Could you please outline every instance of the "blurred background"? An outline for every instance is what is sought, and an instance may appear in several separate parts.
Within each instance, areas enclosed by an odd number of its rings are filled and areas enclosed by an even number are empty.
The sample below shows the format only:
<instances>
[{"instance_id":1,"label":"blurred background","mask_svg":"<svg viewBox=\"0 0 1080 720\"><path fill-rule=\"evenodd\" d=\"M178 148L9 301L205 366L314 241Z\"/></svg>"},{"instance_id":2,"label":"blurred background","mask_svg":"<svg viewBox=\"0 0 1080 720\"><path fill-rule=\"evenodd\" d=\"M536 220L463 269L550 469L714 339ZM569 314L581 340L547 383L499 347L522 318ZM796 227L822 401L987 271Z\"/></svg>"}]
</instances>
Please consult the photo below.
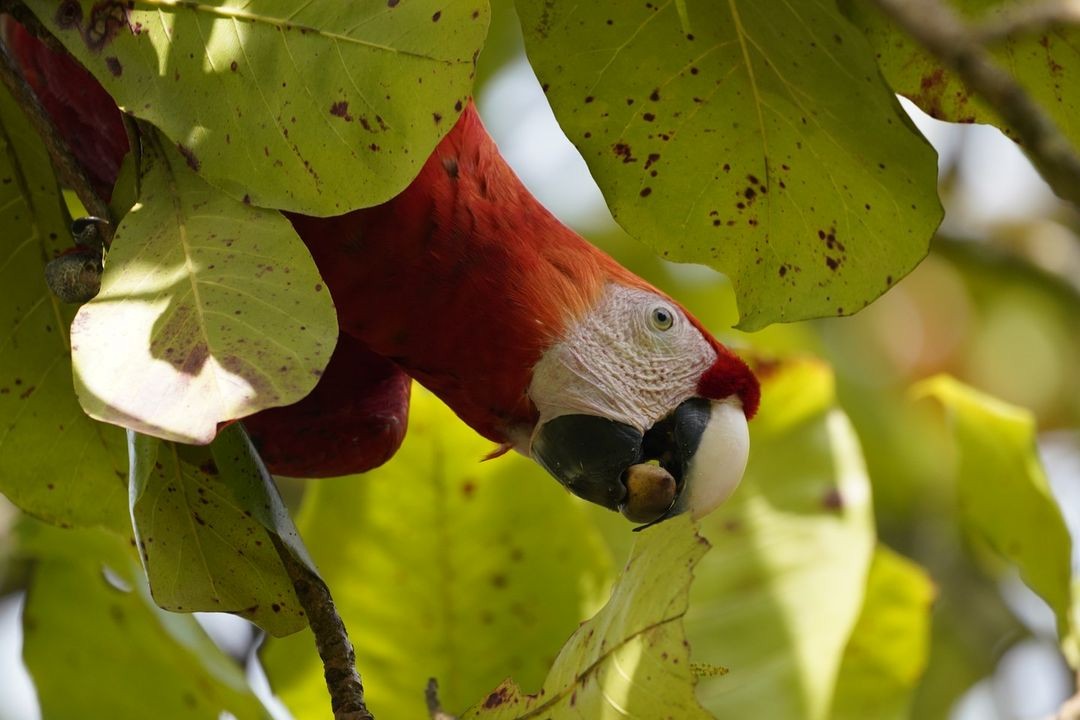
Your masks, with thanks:
<instances>
[{"instance_id":1,"label":"blurred background","mask_svg":"<svg viewBox=\"0 0 1080 720\"><path fill-rule=\"evenodd\" d=\"M834 366L841 401L860 435L874 488L875 510L881 540L926 568L938 587L930 662L915 701L912 718L962 720L1014 720L1051 717L1063 700L1075 692L1075 681L1058 653L1052 614L1037 597L959 534L951 514L951 472L942 438L923 415L933 410L911 402L907 388L921 378L944 371L979 389L1032 411L1038 420L1041 457L1075 539L1080 536L1080 233L1080 215L1053 195L1015 145L990 126L945 124L931 119L905 101L904 106L939 153L939 190L947 214L926 261L859 315L773 327L751 335L729 330L738 321L732 290L723 276L705 267L665 263L617 228L580 155L563 135L526 60L511 2L495 1L491 34L481 60L476 95L481 114L503 153L525 183L552 212L623 263L684 303L727 343L763 355L813 355ZM20 662L20 572L0 574L0 720L34 720L40 716L31 684ZM249 625L232 617L201 616L210 633L229 651L241 655L252 637ZM0 538L11 526L17 514L0 496ZM1074 547L1074 572L1080 568L1080 555Z\"/></svg>"}]
</instances>

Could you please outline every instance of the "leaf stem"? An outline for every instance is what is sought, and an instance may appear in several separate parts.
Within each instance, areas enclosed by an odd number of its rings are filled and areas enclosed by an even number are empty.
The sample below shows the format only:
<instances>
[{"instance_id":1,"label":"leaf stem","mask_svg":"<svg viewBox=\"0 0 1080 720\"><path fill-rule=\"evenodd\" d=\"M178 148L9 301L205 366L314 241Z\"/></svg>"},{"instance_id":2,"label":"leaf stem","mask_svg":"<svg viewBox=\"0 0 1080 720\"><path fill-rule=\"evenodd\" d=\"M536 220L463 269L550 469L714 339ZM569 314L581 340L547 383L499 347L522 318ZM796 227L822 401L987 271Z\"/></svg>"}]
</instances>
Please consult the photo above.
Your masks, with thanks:
<instances>
[{"instance_id":1,"label":"leaf stem","mask_svg":"<svg viewBox=\"0 0 1080 720\"><path fill-rule=\"evenodd\" d=\"M458 720L456 717L444 711L438 696L438 684L436 678L429 678L425 691L425 698L429 714L430 720Z\"/></svg>"},{"instance_id":2,"label":"leaf stem","mask_svg":"<svg viewBox=\"0 0 1080 720\"><path fill-rule=\"evenodd\" d=\"M18 64L4 42L0 42L0 79L11 93L44 143L61 184L72 189L90 214L110 222L103 230L111 236L112 218L109 206L97 193L85 171L75 157L22 74ZM33 16L20 1L12 0L0 0L0 12L5 12L20 20L27 15ZM35 21L29 27L34 27L34 34L42 33L48 36L48 31ZM59 43L54 37L52 41L46 43L51 47ZM112 237L105 237L106 246Z\"/></svg>"},{"instance_id":3,"label":"leaf stem","mask_svg":"<svg viewBox=\"0 0 1080 720\"><path fill-rule=\"evenodd\" d=\"M302 563L296 558L282 540L274 533L268 533L293 585L298 599L306 614L316 642L317 649L324 666L324 675L330 696L335 720L375 720L366 706L362 681L355 665L355 653L343 622L337 611L328 587Z\"/></svg>"},{"instance_id":4,"label":"leaf stem","mask_svg":"<svg viewBox=\"0 0 1080 720\"><path fill-rule=\"evenodd\" d=\"M1058 196L1080 207L1080 158L1053 121L1008 72L1001 68L990 53L978 40L976 33L954 10L938 0L873 0L877 6L944 65L956 73L968 87L981 96L1016 132L1018 139L1041 174Z\"/></svg>"}]
</instances>

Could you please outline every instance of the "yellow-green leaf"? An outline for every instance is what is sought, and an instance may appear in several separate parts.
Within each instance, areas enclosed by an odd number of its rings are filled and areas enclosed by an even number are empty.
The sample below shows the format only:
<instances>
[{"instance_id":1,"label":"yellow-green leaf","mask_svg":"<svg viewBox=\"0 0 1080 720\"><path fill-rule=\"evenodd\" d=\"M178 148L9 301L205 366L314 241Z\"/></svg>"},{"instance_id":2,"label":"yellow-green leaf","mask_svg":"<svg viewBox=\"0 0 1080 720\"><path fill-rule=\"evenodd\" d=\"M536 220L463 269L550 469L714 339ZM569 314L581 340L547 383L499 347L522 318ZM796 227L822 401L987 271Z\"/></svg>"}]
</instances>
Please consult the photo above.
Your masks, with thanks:
<instances>
[{"instance_id":1,"label":"yellow-green leaf","mask_svg":"<svg viewBox=\"0 0 1080 720\"><path fill-rule=\"evenodd\" d=\"M830 720L906 720L909 716L912 694L924 671L929 653L930 612L935 590L925 572L915 564L880 544L875 551L870 569L862 610L845 650L833 699Z\"/></svg>"},{"instance_id":2,"label":"yellow-green leaf","mask_svg":"<svg viewBox=\"0 0 1080 720\"><path fill-rule=\"evenodd\" d=\"M1055 614L1061 643L1067 659L1074 668L1080 666L1080 594L1073 594L1071 571L1071 539L1060 509L1051 492L1036 449L1034 419L1029 411L1003 402L973 389L950 377L942 375L921 382L912 389L917 397L932 397L944 404L957 448L957 488L960 520L970 532L986 541L997 553L1018 567L1022 579L1046 601Z\"/></svg>"},{"instance_id":3,"label":"yellow-green leaf","mask_svg":"<svg viewBox=\"0 0 1080 720\"><path fill-rule=\"evenodd\" d=\"M706 263L727 274L736 290L743 329L757 329L773 322L855 313L883 293L922 260L942 213L936 194L936 154L914 128L879 73L868 41L826 0L798 3L686 0L682 22L678 3L550 0L518 0L527 52L563 129L581 151L619 224L669 260Z\"/></svg>"},{"instance_id":4,"label":"yellow-green leaf","mask_svg":"<svg viewBox=\"0 0 1080 720\"><path fill-rule=\"evenodd\" d=\"M480 460L493 449L428 392L417 386L413 391L408 433L401 449L387 465L365 475L321 480L309 486L297 523L353 639L372 712L379 718L426 718L423 690L429 677L438 678L442 703L453 712L462 710L511 674L527 688L538 687L558 650L577 625L601 604L610 579L610 557L599 534L583 515L581 504L533 463L514 454L486 462ZM297 636L268 642L263 658L272 687L299 720L324 719L327 705L323 668L308 637Z\"/></svg>"},{"instance_id":5,"label":"yellow-green leaf","mask_svg":"<svg viewBox=\"0 0 1080 720\"><path fill-rule=\"evenodd\" d=\"M219 423L299 400L311 391L331 355L338 333L333 304L307 249L280 212L248 206L223 195L192 172L178 152L155 135L144 137L139 201L119 223L107 261L99 295L81 308L71 328L76 387L82 406L90 416L168 440L204 444L212 441Z\"/></svg>"},{"instance_id":6,"label":"yellow-green leaf","mask_svg":"<svg viewBox=\"0 0 1080 720\"><path fill-rule=\"evenodd\" d=\"M758 716L765 707L772 718L827 719L847 643L861 611L875 541L870 488L857 438L846 416L836 405L832 374L826 366L813 361L791 361L763 372L762 407L751 425L750 457L744 481L729 501L704 520L701 532L715 547L698 568L686 622L694 660L729 668L729 674L699 681L699 698L718 717L744 718Z\"/></svg>"},{"instance_id":7,"label":"yellow-green leaf","mask_svg":"<svg viewBox=\"0 0 1080 720\"><path fill-rule=\"evenodd\" d=\"M178 445L129 432L131 467L131 517L153 598L161 608L177 612L210 611L229 612L245 617L274 635L287 635L308 625L268 531L279 535L293 548L302 548L287 512L269 478L253 466L248 443L239 426L234 425L224 431L210 448Z\"/></svg>"},{"instance_id":8,"label":"yellow-green leaf","mask_svg":"<svg viewBox=\"0 0 1080 720\"><path fill-rule=\"evenodd\" d=\"M475 61L488 29L488 0L352 0L348 2L301 2L297 0L251 0L241 3L206 3L147 0L120 2L33 0L28 5L79 61L89 69L126 111L158 125L173 142L180 144L190 165L238 201L248 197L253 204L324 216L381 203L398 193L418 172L436 143L451 127L471 92Z\"/></svg>"},{"instance_id":9,"label":"yellow-green leaf","mask_svg":"<svg viewBox=\"0 0 1080 720\"><path fill-rule=\"evenodd\" d=\"M73 245L61 197L45 148L6 89L0 85L0 286L0 419L0 491L25 511L55 524L79 526L101 525L128 534L123 432L88 419L79 406L72 385L68 327L75 310L61 304L45 285L44 263Z\"/></svg>"},{"instance_id":10,"label":"yellow-green leaf","mask_svg":"<svg viewBox=\"0 0 1080 720\"><path fill-rule=\"evenodd\" d=\"M539 692L525 695L513 681L506 681L464 715L464 719L514 720L528 718L677 718L687 720L711 718L694 696L696 675L690 663L689 646L682 626L695 567L708 549L708 543L696 534L688 516L682 516L647 529L637 537L626 565L605 607L580 627L563 646Z\"/></svg>"},{"instance_id":11,"label":"yellow-green leaf","mask_svg":"<svg viewBox=\"0 0 1080 720\"><path fill-rule=\"evenodd\" d=\"M918 43L870 3L850 0L840 0L841 9L865 34L876 51L881 70L896 92L909 98L933 118L955 122L993 124L1015 139L1015 133L986 103L972 93L954 73L946 69ZM1063 25L1038 31L1012 35L989 46L997 61L1021 83L1034 100L1042 106L1075 145L1080 145L1080 88L1073 77L1080 66L1080 31ZM991 21L1019 5L1012 0L950 0L950 4L973 21Z\"/></svg>"},{"instance_id":12,"label":"yellow-green leaf","mask_svg":"<svg viewBox=\"0 0 1080 720\"><path fill-rule=\"evenodd\" d=\"M238 720L262 720L270 717L246 683L242 670L217 648L192 617L166 613L153 606L144 579L125 541L95 530L63 531L39 527L21 552L36 561L23 618L24 643L23 656L35 684L44 718L137 718L151 716L157 720L234 717Z\"/></svg>"}]
</instances>

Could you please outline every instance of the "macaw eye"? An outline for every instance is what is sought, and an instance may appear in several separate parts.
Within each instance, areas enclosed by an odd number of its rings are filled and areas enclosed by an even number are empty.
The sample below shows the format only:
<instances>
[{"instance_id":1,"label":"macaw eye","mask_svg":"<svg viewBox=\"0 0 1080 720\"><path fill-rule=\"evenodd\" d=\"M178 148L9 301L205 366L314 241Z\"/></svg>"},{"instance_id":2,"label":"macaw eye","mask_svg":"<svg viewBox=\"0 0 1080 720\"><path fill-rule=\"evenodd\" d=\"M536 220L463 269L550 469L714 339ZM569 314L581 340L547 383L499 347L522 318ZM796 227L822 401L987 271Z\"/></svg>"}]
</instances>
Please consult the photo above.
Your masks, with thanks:
<instances>
[{"instance_id":1,"label":"macaw eye","mask_svg":"<svg viewBox=\"0 0 1080 720\"><path fill-rule=\"evenodd\" d=\"M665 331L671 328L674 323L674 313L669 309L662 306L653 308L650 315L650 321L654 328L661 331Z\"/></svg>"}]
</instances>

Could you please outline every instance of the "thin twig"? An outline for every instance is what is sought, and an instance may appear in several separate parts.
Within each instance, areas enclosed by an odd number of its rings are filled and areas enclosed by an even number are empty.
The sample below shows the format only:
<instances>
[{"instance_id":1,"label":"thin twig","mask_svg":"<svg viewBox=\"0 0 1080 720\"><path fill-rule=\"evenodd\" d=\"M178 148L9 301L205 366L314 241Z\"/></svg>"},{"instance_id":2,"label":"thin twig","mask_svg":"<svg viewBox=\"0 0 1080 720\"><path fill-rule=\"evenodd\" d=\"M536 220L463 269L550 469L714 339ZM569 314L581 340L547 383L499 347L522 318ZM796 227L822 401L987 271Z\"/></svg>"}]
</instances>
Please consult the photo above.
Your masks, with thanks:
<instances>
[{"instance_id":1,"label":"thin twig","mask_svg":"<svg viewBox=\"0 0 1080 720\"><path fill-rule=\"evenodd\" d=\"M942 63L955 72L967 86L990 104L1012 129L1044 178L1060 197L1080 206L1080 159L1053 121L1010 75L998 65L988 51L976 39L970 27L949 7L937 0L874 0L879 8L889 16Z\"/></svg>"},{"instance_id":2,"label":"thin twig","mask_svg":"<svg viewBox=\"0 0 1080 720\"><path fill-rule=\"evenodd\" d=\"M456 716L454 716L444 711L438 696L438 684L436 678L430 678L425 689L425 697L429 714L430 720L457 720Z\"/></svg>"},{"instance_id":3,"label":"thin twig","mask_svg":"<svg viewBox=\"0 0 1080 720\"><path fill-rule=\"evenodd\" d=\"M11 93L44 143L61 184L72 189L90 214L112 222L111 209L94 189L93 184L80 164L76 159L30 86L22 75L17 63L4 43L0 42L0 79Z\"/></svg>"},{"instance_id":4,"label":"thin twig","mask_svg":"<svg viewBox=\"0 0 1080 720\"><path fill-rule=\"evenodd\" d=\"M337 612L328 587L304 565L296 559L290 550L278 536L269 533L275 548L290 578L299 601L307 616L324 669L324 675L330 697L335 720L375 720L365 704L364 690L360 676L355 666L355 653L341 617Z\"/></svg>"},{"instance_id":5,"label":"thin twig","mask_svg":"<svg viewBox=\"0 0 1080 720\"><path fill-rule=\"evenodd\" d=\"M1033 2L1004 6L1000 10L991 12L974 26L973 31L976 40L986 45L991 45L1013 37L1041 31L1058 26L1080 24L1080 0L1044 0L1040 2Z\"/></svg>"}]
</instances>

